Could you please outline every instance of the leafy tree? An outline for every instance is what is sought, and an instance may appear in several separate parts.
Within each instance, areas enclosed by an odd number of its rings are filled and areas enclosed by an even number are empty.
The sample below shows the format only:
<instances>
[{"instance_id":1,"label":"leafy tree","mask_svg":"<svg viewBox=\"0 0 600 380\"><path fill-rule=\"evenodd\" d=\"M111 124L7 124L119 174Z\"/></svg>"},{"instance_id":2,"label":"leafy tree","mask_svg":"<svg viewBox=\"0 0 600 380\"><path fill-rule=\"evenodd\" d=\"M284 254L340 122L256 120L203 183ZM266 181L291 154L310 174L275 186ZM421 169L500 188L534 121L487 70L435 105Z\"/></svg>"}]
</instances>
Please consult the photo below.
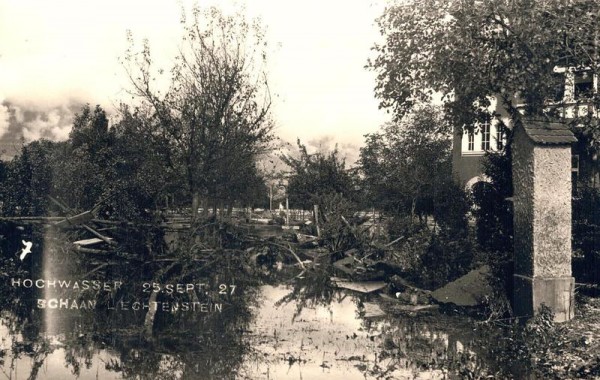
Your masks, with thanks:
<instances>
[{"instance_id":1,"label":"leafy tree","mask_svg":"<svg viewBox=\"0 0 600 380\"><path fill-rule=\"evenodd\" d=\"M194 7L191 20L183 19L183 38L180 51L171 70L170 85L166 90L154 87L154 62L147 41L139 55L128 54L126 61L133 92L142 102L141 106L148 118L144 123L146 140L153 140L167 148L166 156L168 165L183 175L192 198L193 215L198 209L200 198L208 199L213 207L218 205L220 191L230 185L229 179L234 178L246 168L245 163L254 161L267 147L271 140L270 95L264 70L266 45L259 23L248 23L241 14L227 16L214 7L203 11Z\"/></svg>"},{"instance_id":2,"label":"leafy tree","mask_svg":"<svg viewBox=\"0 0 600 380\"><path fill-rule=\"evenodd\" d=\"M222 203L229 205L229 212L236 202L238 206L245 207L249 206L256 207L268 207L268 193L269 193L263 173L262 174L254 161L246 161L243 165L236 170L232 170L231 178L228 179L228 184L222 190Z\"/></svg>"},{"instance_id":3,"label":"leafy tree","mask_svg":"<svg viewBox=\"0 0 600 380\"><path fill-rule=\"evenodd\" d=\"M53 154L61 144L45 140L38 140L23 147L20 154L16 156L8 163L4 165L4 173L0 188L0 200L2 204L2 214L12 216L37 216L46 215L48 208L48 200L47 196L51 191L54 178L51 166Z\"/></svg>"},{"instance_id":4,"label":"leafy tree","mask_svg":"<svg viewBox=\"0 0 600 380\"><path fill-rule=\"evenodd\" d=\"M516 107L517 100L524 104L524 114L557 117L562 103L557 101L557 90L564 89L564 78L560 78L559 68L584 70L593 75L597 74L600 63L598 54L597 33L600 22L600 3L592 0L499 1L491 0L463 0L448 2L433 0L396 1L378 20L384 42L374 47L378 55L367 66L377 73L376 93L382 107L391 109L398 120L421 101L431 99L434 93L441 95L451 125L457 128L477 129L477 122L491 117L489 107L493 96L509 116L513 127L521 122L522 115ZM512 247L512 211L505 200L512 192L510 153L490 157L485 169L492 184L484 184L473 190L477 208L479 242L499 264L492 271L501 271L502 262L511 260L507 253ZM598 150L598 123L590 114L573 121L573 125L582 125L581 133L593 138L583 148L584 156L594 157ZM584 101L591 102L599 109L600 95L594 94ZM595 171L582 168L582 176L593 177ZM574 204L574 221L576 216L579 205ZM575 222L574 235L580 225ZM509 137L507 147L510 151L511 141Z\"/></svg>"},{"instance_id":5,"label":"leafy tree","mask_svg":"<svg viewBox=\"0 0 600 380\"><path fill-rule=\"evenodd\" d=\"M474 127L476 121L487 117L491 96L495 96L515 121L521 117L515 109L513 100L518 97L527 102L527 114L542 114L546 109L546 100L555 98L555 65L585 67L594 72L598 71L597 41L596 34L600 21L597 16L600 11L600 3L594 0L577 0L573 1L555 0L536 1L528 0L503 1L489 0L463 0L448 2L435 0L398 1L387 9L378 21L385 42L376 46L377 57L368 63L368 67L377 73L376 94L381 101L381 106L392 109L396 118L400 118L421 100L430 100L434 92L441 94L449 115L455 126Z\"/></svg>"},{"instance_id":6,"label":"leafy tree","mask_svg":"<svg viewBox=\"0 0 600 380\"><path fill-rule=\"evenodd\" d=\"M170 192L179 187L177 182L178 178L169 170L163 159L161 147L154 145L152 141L146 141L140 131L143 120L125 106L121 106L120 119L110 127L111 145L109 146L110 158L104 161L105 180L102 184L101 196L97 200L100 204L100 212L106 217L123 220L152 219L152 212L165 204L165 198Z\"/></svg>"},{"instance_id":7,"label":"leafy tree","mask_svg":"<svg viewBox=\"0 0 600 380\"><path fill-rule=\"evenodd\" d=\"M73 126L68 140L57 153L52 162L52 169L55 179L53 183L53 194L59 198L71 208L78 211L89 210L95 207L106 196L104 192L105 188L114 178L112 171L114 160L113 148L115 137L109 127L108 119L104 110L99 105L92 109L89 105L85 105L74 117Z\"/></svg>"},{"instance_id":8,"label":"leafy tree","mask_svg":"<svg viewBox=\"0 0 600 380\"><path fill-rule=\"evenodd\" d=\"M329 153L320 152L309 154L306 147L298 139L299 156L283 155L282 160L292 169L288 179L288 190L290 204L294 207L300 207L306 209L312 209L313 205L325 206L324 197L339 193L347 200L353 200L355 196L355 182L349 170L346 169L345 161L339 154L337 147Z\"/></svg>"},{"instance_id":9,"label":"leafy tree","mask_svg":"<svg viewBox=\"0 0 600 380\"><path fill-rule=\"evenodd\" d=\"M452 220L461 220L464 226L464 217L467 207L464 195L452 182L450 155L451 140L449 134L438 133L444 124L441 110L429 105L424 105L404 117L401 121L385 124L380 131L366 136L366 145L361 149L360 158L361 172L368 199L372 201L374 206L394 216L409 216L413 219L418 216L423 222L428 215L433 215L437 221L447 221L450 225Z\"/></svg>"},{"instance_id":10,"label":"leafy tree","mask_svg":"<svg viewBox=\"0 0 600 380\"><path fill-rule=\"evenodd\" d=\"M373 201L372 205L390 216L388 226L390 236L402 238L396 245L398 252L396 256L390 258L421 286L433 289L466 273L470 268L473 258L472 244L469 239L466 215L469 209L469 203L464 192L452 179L450 147L451 139L450 133L445 133L443 113L438 107L422 104L404 116L401 120L384 125L380 131L366 136L366 144L361 150L360 158L361 172L367 199ZM435 224L427 223L429 216L433 216Z\"/></svg>"}]
</instances>

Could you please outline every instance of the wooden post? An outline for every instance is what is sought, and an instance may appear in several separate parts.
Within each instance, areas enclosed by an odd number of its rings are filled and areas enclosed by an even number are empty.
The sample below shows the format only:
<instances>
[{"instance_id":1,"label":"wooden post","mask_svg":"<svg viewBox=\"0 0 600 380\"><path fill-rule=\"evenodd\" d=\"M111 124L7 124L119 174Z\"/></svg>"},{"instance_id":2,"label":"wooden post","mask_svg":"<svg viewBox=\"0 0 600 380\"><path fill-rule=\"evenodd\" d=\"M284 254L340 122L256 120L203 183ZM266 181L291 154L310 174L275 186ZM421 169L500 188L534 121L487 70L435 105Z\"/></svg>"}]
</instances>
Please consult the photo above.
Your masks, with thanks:
<instances>
[{"instance_id":1,"label":"wooden post","mask_svg":"<svg viewBox=\"0 0 600 380\"><path fill-rule=\"evenodd\" d=\"M289 199L286 193L286 225L289 226Z\"/></svg>"},{"instance_id":2,"label":"wooden post","mask_svg":"<svg viewBox=\"0 0 600 380\"><path fill-rule=\"evenodd\" d=\"M318 205L315 204L314 207L314 220L317 231L317 235L320 239L321 235L319 224L319 209Z\"/></svg>"}]
</instances>

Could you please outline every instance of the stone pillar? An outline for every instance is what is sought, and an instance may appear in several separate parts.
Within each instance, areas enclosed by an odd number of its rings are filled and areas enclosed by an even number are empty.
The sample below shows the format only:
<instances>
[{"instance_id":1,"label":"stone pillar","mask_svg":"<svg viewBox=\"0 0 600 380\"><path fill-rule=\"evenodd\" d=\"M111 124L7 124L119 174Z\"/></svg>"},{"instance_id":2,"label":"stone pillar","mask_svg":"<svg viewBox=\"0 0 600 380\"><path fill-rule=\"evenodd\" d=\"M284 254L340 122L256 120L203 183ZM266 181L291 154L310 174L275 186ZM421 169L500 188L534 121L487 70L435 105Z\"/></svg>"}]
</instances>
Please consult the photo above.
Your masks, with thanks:
<instances>
[{"instance_id":1,"label":"stone pillar","mask_svg":"<svg viewBox=\"0 0 600 380\"><path fill-rule=\"evenodd\" d=\"M556 322L568 321L574 314L574 279L571 275L571 201L572 195L571 172L571 143L576 141L574 135L563 124L526 120L514 129L513 154L514 243L515 270L514 279L514 310L517 317L529 317L535 315L543 303L554 312Z\"/></svg>"}]
</instances>

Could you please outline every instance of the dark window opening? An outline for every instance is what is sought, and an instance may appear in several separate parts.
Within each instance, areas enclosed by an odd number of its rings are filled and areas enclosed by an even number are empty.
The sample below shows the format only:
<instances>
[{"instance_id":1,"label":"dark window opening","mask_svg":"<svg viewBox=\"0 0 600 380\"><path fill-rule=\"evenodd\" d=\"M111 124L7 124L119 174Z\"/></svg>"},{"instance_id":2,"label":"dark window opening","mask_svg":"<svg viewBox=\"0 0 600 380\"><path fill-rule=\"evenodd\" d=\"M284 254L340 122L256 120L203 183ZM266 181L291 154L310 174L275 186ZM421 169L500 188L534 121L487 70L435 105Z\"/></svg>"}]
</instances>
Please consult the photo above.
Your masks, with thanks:
<instances>
[{"instance_id":1,"label":"dark window opening","mask_svg":"<svg viewBox=\"0 0 600 380\"><path fill-rule=\"evenodd\" d=\"M496 149L501 151L504 147L504 143L505 133L504 129L502 125L498 125L496 131Z\"/></svg>"},{"instance_id":2,"label":"dark window opening","mask_svg":"<svg viewBox=\"0 0 600 380\"><path fill-rule=\"evenodd\" d=\"M575 196L577 195L577 188L579 173L579 155L572 155L571 175L572 183L572 195Z\"/></svg>"},{"instance_id":3,"label":"dark window opening","mask_svg":"<svg viewBox=\"0 0 600 380\"><path fill-rule=\"evenodd\" d=\"M554 73L552 77L553 92L552 99L555 102L559 102L563 100L564 99L565 85L565 77L564 73Z\"/></svg>"},{"instance_id":4,"label":"dark window opening","mask_svg":"<svg viewBox=\"0 0 600 380\"><path fill-rule=\"evenodd\" d=\"M574 97L576 100L579 99L588 98L592 96L593 90L593 74L588 71L583 72L576 72L574 76Z\"/></svg>"}]
</instances>

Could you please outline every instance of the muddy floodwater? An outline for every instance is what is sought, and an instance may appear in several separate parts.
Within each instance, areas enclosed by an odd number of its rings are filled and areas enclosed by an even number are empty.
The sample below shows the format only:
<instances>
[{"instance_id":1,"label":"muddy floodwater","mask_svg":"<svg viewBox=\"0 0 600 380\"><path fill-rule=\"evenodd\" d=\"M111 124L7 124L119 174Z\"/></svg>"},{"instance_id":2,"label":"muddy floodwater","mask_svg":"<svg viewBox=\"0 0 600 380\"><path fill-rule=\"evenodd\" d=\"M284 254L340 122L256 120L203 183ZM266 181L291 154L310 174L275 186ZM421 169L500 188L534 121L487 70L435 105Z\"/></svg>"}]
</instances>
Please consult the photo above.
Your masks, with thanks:
<instances>
[{"instance_id":1,"label":"muddy floodwater","mask_svg":"<svg viewBox=\"0 0 600 380\"><path fill-rule=\"evenodd\" d=\"M3 311L0 327L0 378L15 379L122 379L355 379L429 379L460 378L467 359L470 366L490 366L473 330L474 323L465 317L434 311L416 314L385 314L378 305L380 296L355 293L349 290L312 288L288 282L240 289L221 300L222 309L192 310L172 309L174 302L167 297L158 298L159 306L152 336L144 335L142 328L146 311L134 308L132 302L118 310L104 310L106 305L89 310L84 303L53 308L38 308L36 294L29 294L13 301L17 308ZM170 302L168 311L159 310L165 302ZM455 363L462 361L460 369Z\"/></svg>"}]
</instances>

